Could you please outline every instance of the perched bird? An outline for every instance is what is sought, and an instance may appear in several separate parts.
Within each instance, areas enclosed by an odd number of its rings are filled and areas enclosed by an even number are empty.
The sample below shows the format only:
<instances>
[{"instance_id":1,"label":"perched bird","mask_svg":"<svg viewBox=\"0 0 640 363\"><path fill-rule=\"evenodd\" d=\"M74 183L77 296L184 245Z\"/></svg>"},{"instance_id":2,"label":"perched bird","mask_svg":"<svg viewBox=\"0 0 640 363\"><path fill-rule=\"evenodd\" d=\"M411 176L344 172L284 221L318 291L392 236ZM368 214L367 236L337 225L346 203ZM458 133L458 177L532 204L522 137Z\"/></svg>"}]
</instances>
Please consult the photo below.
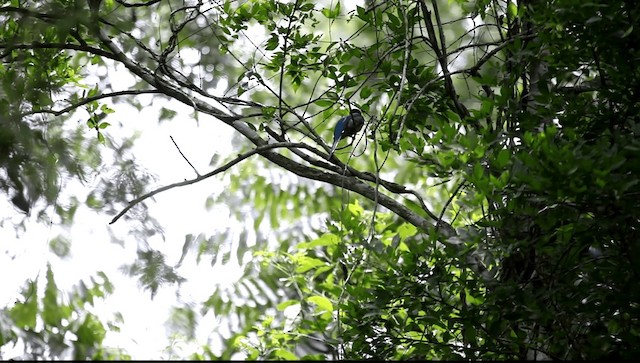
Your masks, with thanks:
<instances>
[{"instance_id":1,"label":"perched bird","mask_svg":"<svg viewBox=\"0 0 640 363\"><path fill-rule=\"evenodd\" d=\"M352 137L361 130L365 122L360 110L356 109L352 109L349 115L343 117L338 121L334 130L334 136L333 143L329 157L330 159L333 154L340 140L347 137Z\"/></svg>"}]
</instances>

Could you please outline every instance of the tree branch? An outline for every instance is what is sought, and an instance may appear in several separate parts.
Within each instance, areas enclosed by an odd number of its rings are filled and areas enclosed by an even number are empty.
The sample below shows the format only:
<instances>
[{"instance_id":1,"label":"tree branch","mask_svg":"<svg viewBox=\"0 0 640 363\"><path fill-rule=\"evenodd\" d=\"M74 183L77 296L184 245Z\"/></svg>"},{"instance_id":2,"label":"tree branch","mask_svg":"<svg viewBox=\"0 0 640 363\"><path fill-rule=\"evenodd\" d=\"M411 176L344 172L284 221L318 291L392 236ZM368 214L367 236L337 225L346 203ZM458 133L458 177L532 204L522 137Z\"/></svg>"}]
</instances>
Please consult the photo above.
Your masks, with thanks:
<instances>
[{"instance_id":1,"label":"tree branch","mask_svg":"<svg viewBox=\"0 0 640 363\"><path fill-rule=\"evenodd\" d=\"M21 114L22 117L36 114L40 114L44 113L49 114L53 114L54 116L58 116L69 112L77 108L87 104L94 101L105 98L116 97L127 95L154 94L161 94L162 92L155 90L127 90L123 91L120 91L98 95L91 97L85 99L76 104L71 105L63 109L57 111L53 110L46 109L31 111Z\"/></svg>"},{"instance_id":2,"label":"tree branch","mask_svg":"<svg viewBox=\"0 0 640 363\"><path fill-rule=\"evenodd\" d=\"M197 176L200 176L200 174L197 170L188 159L182 152L175 141L171 135L170 138L173 143L180 154L184 159L191 167L193 169Z\"/></svg>"},{"instance_id":3,"label":"tree branch","mask_svg":"<svg viewBox=\"0 0 640 363\"><path fill-rule=\"evenodd\" d=\"M55 14L43 13L36 12L25 8L9 6L0 7L0 13L5 12L10 13L8 12L18 13L22 15L37 18L49 22L63 18L63 16Z\"/></svg>"},{"instance_id":4,"label":"tree branch","mask_svg":"<svg viewBox=\"0 0 640 363\"><path fill-rule=\"evenodd\" d=\"M195 178L167 185L145 194L129 202L125 208L117 215L113 218L109 224L113 224L129 210L136 205L149 198L164 191L174 188L193 184L225 171L237 164L253 155L260 153L267 150L284 147L306 147L306 144L276 143L258 147L240 155L231 161L220 167L210 172L203 175L199 175Z\"/></svg>"},{"instance_id":5,"label":"tree branch","mask_svg":"<svg viewBox=\"0 0 640 363\"><path fill-rule=\"evenodd\" d=\"M114 55L110 53L103 50L86 45L82 45L67 43L49 43L33 42L29 44L9 44L4 42L0 44L0 49L7 49L7 52L0 54L0 58L6 57L6 53L16 49L49 49L72 50L82 51L110 59L115 60Z\"/></svg>"},{"instance_id":6,"label":"tree branch","mask_svg":"<svg viewBox=\"0 0 640 363\"><path fill-rule=\"evenodd\" d=\"M302 177L327 183L353 191L371 200L375 200L377 194L378 202L387 208L417 227L428 230L434 227L435 225L387 195L381 193L366 183L350 176L326 172L305 166L272 151L277 148L303 148L322 156L321 152L304 143L294 143L283 142L263 145L241 155L224 165L208 173L189 180L172 184L159 188L133 200L117 215L113 219L109 224L113 224L129 210L141 202L161 192L177 187L193 184L222 172L255 154L259 154L278 165L295 174Z\"/></svg>"},{"instance_id":7,"label":"tree branch","mask_svg":"<svg viewBox=\"0 0 640 363\"><path fill-rule=\"evenodd\" d=\"M140 7L144 7L152 5L157 3L161 1L162 0L150 0L145 3L141 3L131 4L126 2L122 0L115 0L117 3L125 7L131 8Z\"/></svg>"},{"instance_id":8,"label":"tree branch","mask_svg":"<svg viewBox=\"0 0 640 363\"><path fill-rule=\"evenodd\" d=\"M464 119L469 113L465 106L459 101L448 67L448 63L444 33L436 1L431 0L438 28L440 44L438 47L438 39L435 32L435 27L431 19L431 11L428 10L425 0L421 0L420 3L426 24L427 31L432 49L436 55L444 76L445 89L449 97L455 106L457 112L461 119Z\"/></svg>"}]
</instances>

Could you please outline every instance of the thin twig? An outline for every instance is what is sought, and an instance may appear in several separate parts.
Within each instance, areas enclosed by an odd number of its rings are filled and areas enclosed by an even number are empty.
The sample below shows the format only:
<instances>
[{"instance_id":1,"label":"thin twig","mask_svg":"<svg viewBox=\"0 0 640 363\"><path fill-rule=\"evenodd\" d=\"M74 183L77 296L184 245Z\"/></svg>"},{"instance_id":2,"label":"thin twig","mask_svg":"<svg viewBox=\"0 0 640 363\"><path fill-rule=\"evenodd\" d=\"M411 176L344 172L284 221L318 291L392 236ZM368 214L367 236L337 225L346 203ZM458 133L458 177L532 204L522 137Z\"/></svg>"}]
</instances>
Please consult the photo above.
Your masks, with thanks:
<instances>
[{"instance_id":1,"label":"thin twig","mask_svg":"<svg viewBox=\"0 0 640 363\"><path fill-rule=\"evenodd\" d=\"M150 0L144 3L137 3L131 4L126 2L122 0L115 0L116 2L125 7L130 8L139 7L143 7L150 6L161 1L162 0Z\"/></svg>"},{"instance_id":2,"label":"thin twig","mask_svg":"<svg viewBox=\"0 0 640 363\"><path fill-rule=\"evenodd\" d=\"M443 207L438 218L438 222L436 225L436 231L440 228L442 219L448 207L452 202L455 197L459 192L466 182L464 179L457 187L450 197L449 197L447 201Z\"/></svg>"},{"instance_id":3,"label":"thin twig","mask_svg":"<svg viewBox=\"0 0 640 363\"><path fill-rule=\"evenodd\" d=\"M405 34L404 58L401 79L397 94L397 105L394 114L397 114L397 110L401 107L402 104L401 99L407 78L407 70L411 52L410 45L413 43L409 39L408 19L405 11L403 11L404 18ZM402 116L395 142L397 144L398 144L404 128L406 119L407 113ZM413 27L412 30L413 33Z\"/></svg>"},{"instance_id":4,"label":"thin twig","mask_svg":"<svg viewBox=\"0 0 640 363\"><path fill-rule=\"evenodd\" d=\"M125 208L117 215L113 218L109 224L113 224L129 210L141 202L161 192L174 188L193 184L225 171L233 166L255 154L263 152L271 149L285 147L289 148L294 147L308 147L308 145L302 143L302 144L289 143L285 142L286 143L279 143L269 144L257 147L245 153L239 155L234 159L220 167L210 172L192 179L167 185L154 190L135 199L129 202Z\"/></svg>"},{"instance_id":5,"label":"thin twig","mask_svg":"<svg viewBox=\"0 0 640 363\"><path fill-rule=\"evenodd\" d=\"M283 95L284 78L285 70L285 66L289 49L288 50L288 45L289 37L291 33L293 25L293 14L297 9L299 4L299 0L296 0L294 5L288 18L288 24L286 34L285 32L283 40L282 57L282 61L280 71L279 94L278 93L279 107L278 106L281 123L281 130L284 137L286 131L283 120L283 113L282 102L284 98Z\"/></svg>"},{"instance_id":6,"label":"thin twig","mask_svg":"<svg viewBox=\"0 0 640 363\"><path fill-rule=\"evenodd\" d=\"M439 216L439 220L443 220L442 219L446 210L451 203L453 199L459 192L466 182L464 179L456 188L455 190L445 204Z\"/></svg>"},{"instance_id":7,"label":"thin twig","mask_svg":"<svg viewBox=\"0 0 640 363\"><path fill-rule=\"evenodd\" d=\"M181 150L171 135L170 138L172 142L173 142L176 148L184 159L192 168L198 177L200 174L197 170L192 164L186 157L182 152Z\"/></svg>"}]
</instances>

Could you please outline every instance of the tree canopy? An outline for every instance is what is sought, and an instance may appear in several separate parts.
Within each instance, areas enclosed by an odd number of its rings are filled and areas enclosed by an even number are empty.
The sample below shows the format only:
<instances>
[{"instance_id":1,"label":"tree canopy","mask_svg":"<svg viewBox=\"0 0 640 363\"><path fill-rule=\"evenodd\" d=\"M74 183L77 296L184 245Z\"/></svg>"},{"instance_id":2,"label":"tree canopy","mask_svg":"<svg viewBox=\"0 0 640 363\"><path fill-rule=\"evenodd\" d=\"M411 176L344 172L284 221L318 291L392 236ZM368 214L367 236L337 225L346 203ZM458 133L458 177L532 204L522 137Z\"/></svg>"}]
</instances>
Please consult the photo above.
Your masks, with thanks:
<instances>
[{"instance_id":1,"label":"tree canopy","mask_svg":"<svg viewBox=\"0 0 640 363\"><path fill-rule=\"evenodd\" d=\"M136 262L121 269L153 295L164 285L184 283L179 266L184 263L226 264L234 254L244 268L238 283L227 287L212 287L208 300L174 309L172 318L190 341L199 316L210 310L230 325L220 352L204 343L186 359L229 359L241 351L248 359L583 359L636 357L639 347L640 220L635 213L640 192L640 49L640 6L633 1L518 0L416 0L345 2L337 1L123 0L0 0L0 186L17 212L39 215L41 222L71 225L81 205L108 216L112 225L133 225L128 240L141 241L163 229L153 218L153 195L213 178L225 182L225 190L202 196L204 206L226 205L230 220L242 223L242 231L195 231L167 248L182 250L182 259L172 267L162 251L141 242ZM52 268L47 268L44 295L36 294L38 279L30 280L16 303L0 311L0 348L25 343L25 353L34 358L119 359L128 353L103 345L105 335L127 321L107 322L86 310L87 305L118 290L105 273L92 278L94 286L79 285L68 300L60 299ZM176 176L177 183L157 187L129 151L137 140L113 119L114 108L127 104L140 109L153 106L152 99L170 100L187 110L195 122L212 122L234 132L231 155L211 155L210 171L199 170L183 155L196 177ZM336 152L329 156L336 120L359 108L366 120L362 131L340 143ZM84 200L73 195L72 185L102 167L98 184ZM61 259L74 242L59 240L50 247ZM161 108L158 122L175 122L176 110ZM134 80L122 87L105 68ZM123 141L112 136L116 128L126 131Z\"/></svg>"}]
</instances>

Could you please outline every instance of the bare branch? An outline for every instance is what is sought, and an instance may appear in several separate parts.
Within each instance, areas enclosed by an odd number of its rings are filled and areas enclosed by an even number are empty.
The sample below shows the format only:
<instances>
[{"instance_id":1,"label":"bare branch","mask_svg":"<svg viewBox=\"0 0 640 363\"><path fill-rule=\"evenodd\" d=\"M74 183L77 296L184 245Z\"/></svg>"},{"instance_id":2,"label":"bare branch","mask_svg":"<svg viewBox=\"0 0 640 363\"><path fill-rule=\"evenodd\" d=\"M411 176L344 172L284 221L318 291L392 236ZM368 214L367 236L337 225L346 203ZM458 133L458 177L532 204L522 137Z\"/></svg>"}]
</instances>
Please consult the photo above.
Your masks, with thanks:
<instances>
[{"instance_id":1,"label":"bare branch","mask_svg":"<svg viewBox=\"0 0 640 363\"><path fill-rule=\"evenodd\" d=\"M136 205L149 198L164 191L174 188L193 184L225 171L237 164L253 155L263 152L270 149L285 147L306 147L306 144L275 143L258 147L240 155L231 161L220 167L210 172L203 175L199 175L196 178L175 183L156 189L137 198L128 203L128 205L117 215L113 218L109 224L113 224L129 210Z\"/></svg>"},{"instance_id":2,"label":"bare branch","mask_svg":"<svg viewBox=\"0 0 640 363\"><path fill-rule=\"evenodd\" d=\"M466 180L461 181L455 190L448 199L444 206L443 207L440 214L438 218L438 222L442 221L442 219L448 207L464 185L465 185L466 181Z\"/></svg>"},{"instance_id":3,"label":"bare branch","mask_svg":"<svg viewBox=\"0 0 640 363\"><path fill-rule=\"evenodd\" d=\"M182 152L175 141L171 135L170 137L171 141L172 141L176 148L184 159L189 164L196 174L198 176L200 176L199 172L197 170L192 164L186 157Z\"/></svg>"},{"instance_id":4,"label":"bare branch","mask_svg":"<svg viewBox=\"0 0 640 363\"><path fill-rule=\"evenodd\" d=\"M227 170L242 161L255 154L259 154L278 165L301 177L328 183L357 193L371 200L377 200L382 205L417 227L426 230L433 229L435 225L394 199L378 191L368 184L352 176L326 172L300 164L272 150L278 148L302 148L307 149L319 155L325 154L303 143L294 143L280 142L282 143L265 144L241 155L224 165L208 173L189 180L168 185L155 190L131 201L119 214L115 216L109 224L113 224L130 209L141 202L161 192L177 187L193 184Z\"/></svg>"},{"instance_id":5,"label":"bare branch","mask_svg":"<svg viewBox=\"0 0 640 363\"><path fill-rule=\"evenodd\" d=\"M117 3L125 7L132 8L139 7L143 7L150 6L157 3L161 1L162 0L150 0L144 3L139 3L131 4L126 2L122 0L115 0Z\"/></svg>"}]
</instances>

